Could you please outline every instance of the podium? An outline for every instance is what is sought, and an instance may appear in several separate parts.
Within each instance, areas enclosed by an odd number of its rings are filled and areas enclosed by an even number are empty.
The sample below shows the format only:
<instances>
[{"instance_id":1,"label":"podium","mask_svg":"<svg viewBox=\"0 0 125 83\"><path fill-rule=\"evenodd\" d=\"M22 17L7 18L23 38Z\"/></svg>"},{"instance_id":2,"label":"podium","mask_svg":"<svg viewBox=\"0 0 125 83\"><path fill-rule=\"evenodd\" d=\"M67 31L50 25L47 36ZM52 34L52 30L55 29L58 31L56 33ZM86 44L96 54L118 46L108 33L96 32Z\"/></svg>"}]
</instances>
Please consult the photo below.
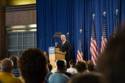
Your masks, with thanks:
<instances>
[{"instance_id":1,"label":"podium","mask_svg":"<svg viewBox=\"0 0 125 83\"><path fill-rule=\"evenodd\" d=\"M54 69L56 66L56 61L59 60L65 60L65 52L60 51L60 48L50 47L49 48L49 57L50 63Z\"/></svg>"}]
</instances>

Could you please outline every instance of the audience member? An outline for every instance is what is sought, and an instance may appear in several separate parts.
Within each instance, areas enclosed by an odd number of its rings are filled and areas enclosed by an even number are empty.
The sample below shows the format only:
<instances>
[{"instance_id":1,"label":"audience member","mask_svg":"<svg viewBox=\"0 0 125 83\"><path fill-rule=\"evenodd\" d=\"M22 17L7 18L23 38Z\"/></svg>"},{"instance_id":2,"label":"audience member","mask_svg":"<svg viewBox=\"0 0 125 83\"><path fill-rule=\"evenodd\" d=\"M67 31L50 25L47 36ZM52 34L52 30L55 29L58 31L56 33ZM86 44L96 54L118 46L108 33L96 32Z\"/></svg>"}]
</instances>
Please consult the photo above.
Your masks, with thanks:
<instances>
[{"instance_id":1,"label":"audience member","mask_svg":"<svg viewBox=\"0 0 125 83\"><path fill-rule=\"evenodd\" d=\"M99 71L104 74L104 75L109 82L110 83L125 83L125 26L123 26L118 28L122 28L120 30L116 32L117 33L113 35L107 44L107 45L104 51L101 55L99 59L98 58L97 67L98 71Z\"/></svg>"},{"instance_id":2,"label":"audience member","mask_svg":"<svg viewBox=\"0 0 125 83\"><path fill-rule=\"evenodd\" d=\"M25 50L19 60L19 65L21 72L21 74L25 82L26 83L44 83L44 81L46 74L48 70L47 69L47 61L45 56L43 52L44 51L39 50L41 49L34 48L30 48L30 49Z\"/></svg>"},{"instance_id":3,"label":"audience member","mask_svg":"<svg viewBox=\"0 0 125 83\"><path fill-rule=\"evenodd\" d=\"M51 69L52 71L52 66L49 62L48 67L49 71L48 71L46 76L45 79L45 83L49 83L48 80L51 74L52 74Z\"/></svg>"},{"instance_id":4,"label":"audience member","mask_svg":"<svg viewBox=\"0 0 125 83\"><path fill-rule=\"evenodd\" d=\"M6 58L2 60L1 65L0 79L1 83L22 83L21 80L13 76L13 74L11 72L13 67L13 63L10 59Z\"/></svg>"},{"instance_id":5,"label":"audience member","mask_svg":"<svg viewBox=\"0 0 125 83\"><path fill-rule=\"evenodd\" d=\"M95 69L94 65L92 61L88 61L87 63L87 67L88 71L92 71L90 72L95 71Z\"/></svg>"},{"instance_id":6,"label":"audience member","mask_svg":"<svg viewBox=\"0 0 125 83\"><path fill-rule=\"evenodd\" d=\"M69 78L66 73L65 70L66 72L66 64L63 60L59 60L56 62L57 68L57 72L56 72L51 75L50 75L49 79L49 83L67 83L69 79Z\"/></svg>"},{"instance_id":7,"label":"audience member","mask_svg":"<svg viewBox=\"0 0 125 83\"><path fill-rule=\"evenodd\" d=\"M70 68L67 69L67 72L71 73L73 75L77 73L77 71L75 67L75 61L71 60L70 59L69 65L70 63Z\"/></svg>"},{"instance_id":8,"label":"audience member","mask_svg":"<svg viewBox=\"0 0 125 83\"><path fill-rule=\"evenodd\" d=\"M18 60L19 59L15 56L11 56L10 59L11 61L12 59L13 64L12 73L13 73L15 77L19 77L20 76L20 72L17 64Z\"/></svg>"},{"instance_id":9,"label":"audience member","mask_svg":"<svg viewBox=\"0 0 125 83\"><path fill-rule=\"evenodd\" d=\"M49 58L49 53L45 51L43 52L46 58L48 63L50 63Z\"/></svg>"},{"instance_id":10,"label":"audience member","mask_svg":"<svg viewBox=\"0 0 125 83\"><path fill-rule=\"evenodd\" d=\"M106 83L103 76L99 73L91 72L84 72L84 73L76 75L71 79L70 80L68 83Z\"/></svg>"},{"instance_id":11,"label":"audience member","mask_svg":"<svg viewBox=\"0 0 125 83\"><path fill-rule=\"evenodd\" d=\"M84 73L82 72L87 71L87 69L86 62L82 61L84 62L77 62L76 67L76 68L79 74L80 73Z\"/></svg>"}]
</instances>

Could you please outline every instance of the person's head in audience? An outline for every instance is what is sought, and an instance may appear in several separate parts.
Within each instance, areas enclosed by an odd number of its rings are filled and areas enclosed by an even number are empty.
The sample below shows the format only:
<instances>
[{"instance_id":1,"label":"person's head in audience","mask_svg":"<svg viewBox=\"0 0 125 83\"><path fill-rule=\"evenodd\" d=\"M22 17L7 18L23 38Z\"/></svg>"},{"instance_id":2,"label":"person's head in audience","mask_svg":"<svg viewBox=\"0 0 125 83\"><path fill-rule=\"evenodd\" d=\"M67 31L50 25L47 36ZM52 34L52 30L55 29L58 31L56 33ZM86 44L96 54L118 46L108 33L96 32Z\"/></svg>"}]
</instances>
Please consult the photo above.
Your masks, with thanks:
<instances>
[{"instance_id":1,"label":"person's head in audience","mask_svg":"<svg viewBox=\"0 0 125 83\"><path fill-rule=\"evenodd\" d=\"M106 83L104 77L103 78L102 74L94 72L86 72L84 73L75 75L74 77L70 79L68 83Z\"/></svg>"},{"instance_id":2,"label":"person's head in audience","mask_svg":"<svg viewBox=\"0 0 125 83\"><path fill-rule=\"evenodd\" d=\"M8 58L6 58L2 60L1 65L1 69L4 73L5 72L11 73L13 66L13 62Z\"/></svg>"},{"instance_id":3,"label":"person's head in audience","mask_svg":"<svg viewBox=\"0 0 125 83\"><path fill-rule=\"evenodd\" d=\"M23 79L25 80L25 83L43 83L44 81L45 75L46 77L47 69L47 61L45 56L43 52L44 51L39 50L41 49L33 48L32 48L25 50L22 54L22 55L19 59L19 65Z\"/></svg>"},{"instance_id":4,"label":"person's head in audience","mask_svg":"<svg viewBox=\"0 0 125 83\"><path fill-rule=\"evenodd\" d=\"M107 45L104 51L99 58L97 64L97 70L102 73L103 73L105 77L106 77L109 82L110 83L125 83L125 26L123 27L118 27L121 28L120 30L116 32L117 33L113 35L107 44Z\"/></svg>"},{"instance_id":5,"label":"person's head in audience","mask_svg":"<svg viewBox=\"0 0 125 83\"><path fill-rule=\"evenodd\" d=\"M95 69L94 65L92 61L88 61L87 63L87 67L89 71L95 71Z\"/></svg>"},{"instance_id":6,"label":"person's head in audience","mask_svg":"<svg viewBox=\"0 0 125 83\"><path fill-rule=\"evenodd\" d=\"M9 60L10 59L13 63L13 66L12 73L15 77L19 77L20 76L20 72L17 64L18 64L18 57L16 56L10 56Z\"/></svg>"},{"instance_id":7,"label":"person's head in audience","mask_svg":"<svg viewBox=\"0 0 125 83\"><path fill-rule=\"evenodd\" d=\"M70 67L75 67L75 61L74 60L70 60L69 63Z\"/></svg>"},{"instance_id":8,"label":"person's head in audience","mask_svg":"<svg viewBox=\"0 0 125 83\"><path fill-rule=\"evenodd\" d=\"M45 51L43 52L46 58L48 63L50 63L49 59L49 55L48 52Z\"/></svg>"},{"instance_id":9,"label":"person's head in audience","mask_svg":"<svg viewBox=\"0 0 125 83\"><path fill-rule=\"evenodd\" d=\"M17 64L18 60L16 56L12 56L11 55L10 60L12 60L13 64L13 67L16 68L17 68Z\"/></svg>"},{"instance_id":10,"label":"person's head in audience","mask_svg":"<svg viewBox=\"0 0 125 83\"><path fill-rule=\"evenodd\" d=\"M61 72L65 72L66 70L66 62L63 60L57 60L56 64L57 66L57 71Z\"/></svg>"},{"instance_id":11,"label":"person's head in audience","mask_svg":"<svg viewBox=\"0 0 125 83\"><path fill-rule=\"evenodd\" d=\"M76 68L79 74L80 73L81 73L87 70L86 62L82 61L80 61L76 63Z\"/></svg>"},{"instance_id":12,"label":"person's head in audience","mask_svg":"<svg viewBox=\"0 0 125 83\"><path fill-rule=\"evenodd\" d=\"M24 82L20 79L15 77L12 72L13 67L13 63L12 60L8 59L10 58L6 58L2 60L1 63L1 69L2 69L0 73L0 83L22 83Z\"/></svg>"},{"instance_id":13,"label":"person's head in audience","mask_svg":"<svg viewBox=\"0 0 125 83\"><path fill-rule=\"evenodd\" d=\"M49 62L48 64L48 68L50 72L51 71L53 67L52 66Z\"/></svg>"}]
</instances>

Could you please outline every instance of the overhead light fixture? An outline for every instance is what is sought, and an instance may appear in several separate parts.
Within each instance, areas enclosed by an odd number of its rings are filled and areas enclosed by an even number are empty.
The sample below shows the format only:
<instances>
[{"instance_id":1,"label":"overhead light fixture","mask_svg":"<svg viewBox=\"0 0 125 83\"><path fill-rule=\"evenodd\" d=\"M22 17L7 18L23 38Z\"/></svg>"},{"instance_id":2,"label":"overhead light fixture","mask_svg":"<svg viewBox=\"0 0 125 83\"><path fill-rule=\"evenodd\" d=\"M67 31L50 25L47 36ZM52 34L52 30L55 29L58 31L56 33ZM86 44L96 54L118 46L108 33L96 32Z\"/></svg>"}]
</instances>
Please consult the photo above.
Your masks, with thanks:
<instances>
[{"instance_id":1,"label":"overhead light fixture","mask_svg":"<svg viewBox=\"0 0 125 83\"><path fill-rule=\"evenodd\" d=\"M26 30L12 30L12 32L26 32Z\"/></svg>"},{"instance_id":2,"label":"overhead light fixture","mask_svg":"<svg viewBox=\"0 0 125 83\"><path fill-rule=\"evenodd\" d=\"M37 27L37 25L35 24L31 24L29 25L28 26L28 27L33 28Z\"/></svg>"},{"instance_id":3,"label":"overhead light fixture","mask_svg":"<svg viewBox=\"0 0 125 83\"><path fill-rule=\"evenodd\" d=\"M12 29L21 28L26 28L26 26L24 25L14 25L16 26L11 26Z\"/></svg>"},{"instance_id":4,"label":"overhead light fixture","mask_svg":"<svg viewBox=\"0 0 125 83\"><path fill-rule=\"evenodd\" d=\"M35 32L37 30L35 29L30 29L29 31Z\"/></svg>"},{"instance_id":5,"label":"overhead light fixture","mask_svg":"<svg viewBox=\"0 0 125 83\"><path fill-rule=\"evenodd\" d=\"M9 3L11 5L25 5L32 4L36 4L36 0L10 0Z\"/></svg>"}]
</instances>

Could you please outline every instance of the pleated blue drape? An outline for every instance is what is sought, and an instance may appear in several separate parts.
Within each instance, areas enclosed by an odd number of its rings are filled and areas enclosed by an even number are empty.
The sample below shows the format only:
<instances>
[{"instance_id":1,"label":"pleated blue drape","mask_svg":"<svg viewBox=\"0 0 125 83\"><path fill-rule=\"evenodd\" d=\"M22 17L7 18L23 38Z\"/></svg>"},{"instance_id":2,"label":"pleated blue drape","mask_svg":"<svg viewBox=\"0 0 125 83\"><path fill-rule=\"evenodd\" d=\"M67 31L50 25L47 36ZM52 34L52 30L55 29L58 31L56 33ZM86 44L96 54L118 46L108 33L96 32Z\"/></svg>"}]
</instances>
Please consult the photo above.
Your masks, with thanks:
<instances>
[{"instance_id":1,"label":"pleated blue drape","mask_svg":"<svg viewBox=\"0 0 125 83\"><path fill-rule=\"evenodd\" d=\"M37 41L37 47L46 51L48 51L48 47L50 46L54 46L54 41L53 43L52 38L55 33L56 32L60 32L64 34L70 33L68 34L69 38L69 39L74 48L74 58L76 54L76 51L79 49L83 51L85 60L89 60L91 57L89 48L90 46L90 42L92 23L92 15L94 12L95 16L95 22L98 47L100 48L101 44L102 27L103 19L103 14L104 10L106 12L107 22L107 32L108 38L110 37L114 29L116 21L117 19L119 22L120 23L124 23L125 19L125 0L37 0ZM116 19L116 16L116 10L118 10L118 15Z\"/></svg>"}]
</instances>

